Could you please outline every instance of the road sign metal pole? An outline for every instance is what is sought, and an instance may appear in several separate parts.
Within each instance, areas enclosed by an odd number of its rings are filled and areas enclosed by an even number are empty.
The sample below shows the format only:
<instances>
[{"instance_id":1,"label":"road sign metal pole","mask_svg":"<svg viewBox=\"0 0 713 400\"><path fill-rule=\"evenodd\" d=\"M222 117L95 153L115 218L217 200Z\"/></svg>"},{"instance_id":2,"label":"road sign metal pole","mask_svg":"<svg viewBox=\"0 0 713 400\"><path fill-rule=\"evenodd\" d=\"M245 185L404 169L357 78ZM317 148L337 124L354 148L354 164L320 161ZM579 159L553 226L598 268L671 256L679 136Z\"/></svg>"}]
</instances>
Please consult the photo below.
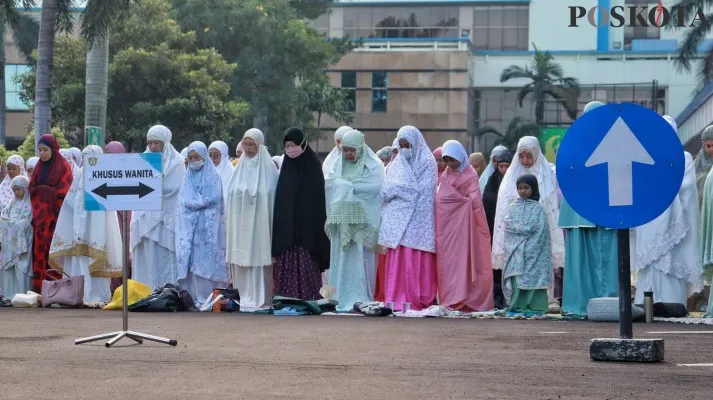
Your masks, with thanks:
<instances>
[{"instance_id":1,"label":"road sign metal pole","mask_svg":"<svg viewBox=\"0 0 713 400\"><path fill-rule=\"evenodd\" d=\"M590 342L590 359L601 361L661 362L664 358L664 340L651 338L634 339L632 326L631 267L629 235L631 229L645 224L659 217L672 203L679 193L684 174L686 160L675 122L671 117L660 116L653 110L634 104L622 103L606 105L598 102L590 102L585 107L585 111L569 128L560 145L557 156L556 172L559 186L565 200L572 210L595 226L617 230L619 317L619 338L596 338ZM657 196L650 197L651 186L657 187Z\"/></svg>"},{"instance_id":2,"label":"road sign metal pole","mask_svg":"<svg viewBox=\"0 0 713 400\"><path fill-rule=\"evenodd\" d=\"M178 344L176 340L145 334L128 330L128 261L129 257L128 232L129 227L128 216L128 212L124 211L122 220L123 260L122 274L123 278L122 289L123 296L122 307L122 331L115 332L88 337L75 340L75 345L111 338L105 345L108 348L112 346L125 337L131 339L139 344L143 344L143 340L147 340L175 346Z\"/></svg>"},{"instance_id":3,"label":"road sign metal pole","mask_svg":"<svg viewBox=\"0 0 713 400\"><path fill-rule=\"evenodd\" d=\"M619 290L620 330L620 339L633 339L632 316L631 289L630 262L630 252L629 229L620 229L617 231L618 251Z\"/></svg>"},{"instance_id":4,"label":"road sign metal pole","mask_svg":"<svg viewBox=\"0 0 713 400\"><path fill-rule=\"evenodd\" d=\"M123 297L122 304L122 328L124 332L128 332L128 270L129 248L128 232L129 228L129 211L123 211L122 226L122 280L122 293Z\"/></svg>"},{"instance_id":5,"label":"road sign metal pole","mask_svg":"<svg viewBox=\"0 0 713 400\"><path fill-rule=\"evenodd\" d=\"M130 224L128 210L160 210L161 196L161 159L159 154L153 164L148 160L148 167L157 171L159 182L157 189L144 184L139 180L139 186L132 185L132 190L120 185L107 189L106 180L118 183L125 179L114 171L106 176L96 176L91 172L96 170L101 157L104 161L103 166L113 157L121 157L113 161L115 166L117 162L124 163L126 158L135 160L140 159L142 164L147 163L147 155L123 154L125 155L109 155L93 156L83 161L83 169L86 173L84 177L85 181L85 195L94 196L105 199L109 196L113 198L120 196L138 196L139 201L148 201L155 208L146 208L134 202L119 201L118 204L109 202L102 205L97 202L95 197L93 203L85 202L85 210L90 211L105 212L109 210L120 211L121 215L123 260L122 273L123 280L122 289L122 330L74 340L76 345L107 339L111 339L104 345L109 348L124 338L128 338L140 344L145 340L176 346L176 340L136 332L128 330L128 292L129 234ZM154 185L153 180L155 175L143 166L133 168L137 171L130 179L138 179L146 178L150 185ZM103 186L90 189L89 183L93 182L90 178L104 182ZM105 193L98 189L105 186ZM158 197L150 199L152 193Z\"/></svg>"}]
</instances>

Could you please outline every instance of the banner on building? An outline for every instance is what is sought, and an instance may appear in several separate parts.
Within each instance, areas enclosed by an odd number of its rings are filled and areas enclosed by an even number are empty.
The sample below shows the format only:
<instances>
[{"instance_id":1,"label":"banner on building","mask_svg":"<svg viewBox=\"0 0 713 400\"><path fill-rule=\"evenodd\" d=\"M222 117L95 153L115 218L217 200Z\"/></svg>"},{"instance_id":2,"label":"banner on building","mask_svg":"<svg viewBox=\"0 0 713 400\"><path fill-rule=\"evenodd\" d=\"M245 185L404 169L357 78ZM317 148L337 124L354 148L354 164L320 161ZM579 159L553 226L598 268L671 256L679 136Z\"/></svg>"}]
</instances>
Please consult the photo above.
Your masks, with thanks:
<instances>
[{"instance_id":1,"label":"banner on building","mask_svg":"<svg viewBox=\"0 0 713 400\"><path fill-rule=\"evenodd\" d=\"M549 162L554 163L556 162L557 151L562 140L568 128L543 128L540 137L540 141L541 147L545 156Z\"/></svg>"}]
</instances>

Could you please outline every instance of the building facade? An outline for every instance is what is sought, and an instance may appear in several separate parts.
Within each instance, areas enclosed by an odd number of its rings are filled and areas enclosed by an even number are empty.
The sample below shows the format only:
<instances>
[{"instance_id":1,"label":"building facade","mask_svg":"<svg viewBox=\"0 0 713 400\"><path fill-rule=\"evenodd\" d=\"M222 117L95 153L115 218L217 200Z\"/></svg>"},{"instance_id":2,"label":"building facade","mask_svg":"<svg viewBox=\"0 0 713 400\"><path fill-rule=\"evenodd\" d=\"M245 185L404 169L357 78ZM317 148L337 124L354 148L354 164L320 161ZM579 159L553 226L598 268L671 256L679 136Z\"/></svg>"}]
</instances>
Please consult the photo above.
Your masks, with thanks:
<instances>
[{"instance_id":1,"label":"building facade","mask_svg":"<svg viewBox=\"0 0 713 400\"><path fill-rule=\"evenodd\" d=\"M704 129L713 124L713 82L705 86L699 93L678 116L676 120L678 127L679 136L684 144L685 150L689 152L695 156L702 147L701 134Z\"/></svg>"},{"instance_id":2,"label":"building facade","mask_svg":"<svg viewBox=\"0 0 713 400\"><path fill-rule=\"evenodd\" d=\"M534 120L534 105L529 96L519 105L518 92L527 80L500 81L501 71L511 65L526 66L531 65L535 49L550 51L561 66L565 76L577 78L582 89L578 102L580 111L589 100L635 102L665 114L678 116L695 96L698 85L695 74L679 71L674 61L679 43L687 30L654 27L613 27L608 24L591 25L585 16L577 20L577 27L570 27L571 6L579 6L588 11L594 8L609 10L613 7L636 7L645 16L659 1L635 0L580 0L576 2L553 0L389 1L354 0L335 2L330 13L311 23L319 31L333 37L364 38L363 45L330 69L333 85L355 91L356 105L354 127L367 133L368 143L375 148L391 143L400 125L410 124L422 128L432 149L448 139L458 139L473 150L488 151L498 136L491 135L480 138L475 133L487 126L503 132L514 117ZM573 122L561 105L548 100L542 125L544 131L559 135ZM338 126L333 120L324 125L327 139L318 144L321 152L333 147L330 133ZM661 3L668 9L678 1L668 0ZM702 46L711 46L709 37ZM557 138L548 145L557 147Z\"/></svg>"},{"instance_id":3,"label":"building facade","mask_svg":"<svg viewBox=\"0 0 713 400\"><path fill-rule=\"evenodd\" d=\"M31 123L34 116L29 112L30 106L22 102L19 97L20 85L14 81L18 75L22 75L30 70L27 60L15 44L10 27L6 26L4 47L5 55L4 75L5 83L6 120L5 124L6 134L6 148L15 148L22 144L26 136L31 129Z\"/></svg>"},{"instance_id":4,"label":"building facade","mask_svg":"<svg viewBox=\"0 0 713 400\"><path fill-rule=\"evenodd\" d=\"M33 115L31 111L31 104L24 103L20 98L20 85L16 83L15 78L30 71L32 66L15 43L11 27L5 25L4 45L5 65L4 70L6 111L6 143L5 148L14 149L21 145L32 128ZM39 24L41 8L30 8L25 12ZM86 0L79 0L74 2L75 7L70 10L78 15L86 5ZM80 24L76 23L71 35L78 37L80 33Z\"/></svg>"}]
</instances>

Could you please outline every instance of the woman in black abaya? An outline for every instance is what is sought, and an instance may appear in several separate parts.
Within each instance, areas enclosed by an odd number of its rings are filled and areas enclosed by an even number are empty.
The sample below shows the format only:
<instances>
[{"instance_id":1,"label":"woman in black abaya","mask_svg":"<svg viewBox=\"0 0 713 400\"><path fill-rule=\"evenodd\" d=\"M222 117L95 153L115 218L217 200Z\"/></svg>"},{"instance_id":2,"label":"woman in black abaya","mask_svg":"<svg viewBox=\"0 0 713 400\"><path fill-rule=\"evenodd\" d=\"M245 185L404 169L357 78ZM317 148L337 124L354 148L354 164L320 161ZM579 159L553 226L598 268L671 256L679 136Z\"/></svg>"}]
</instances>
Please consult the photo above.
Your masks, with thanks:
<instances>
[{"instance_id":1,"label":"woman in black abaya","mask_svg":"<svg viewBox=\"0 0 713 400\"><path fill-rule=\"evenodd\" d=\"M321 273L329 268L330 254L330 244L324 229L326 219L325 186L321 163L311 148L307 145L303 132L296 128L288 128L284 135L285 155L277 185L274 209L272 243L272 255L275 259L274 274L275 295L306 300L315 300L321 298L319 292L322 285Z\"/></svg>"}]
</instances>

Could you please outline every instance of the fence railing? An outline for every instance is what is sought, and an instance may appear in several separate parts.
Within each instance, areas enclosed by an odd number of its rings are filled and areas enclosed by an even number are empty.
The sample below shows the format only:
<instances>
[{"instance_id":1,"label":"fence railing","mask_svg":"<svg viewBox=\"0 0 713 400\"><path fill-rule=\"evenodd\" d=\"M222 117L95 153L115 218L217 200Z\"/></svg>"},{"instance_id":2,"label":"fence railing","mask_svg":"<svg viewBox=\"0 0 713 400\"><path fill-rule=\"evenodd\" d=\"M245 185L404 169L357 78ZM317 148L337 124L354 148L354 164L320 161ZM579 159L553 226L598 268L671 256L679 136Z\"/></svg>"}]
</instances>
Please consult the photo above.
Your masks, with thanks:
<instances>
[{"instance_id":1,"label":"fence railing","mask_svg":"<svg viewBox=\"0 0 713 400\"><path fill-rule=\"evenodd\" d=\"M374 52L381 51L385 52L392 51L470 51L470 43L467 38L461 39L453 39L449 38L437 39L370 39L362 39L362 45L352 51L357 52Z\"/></svg>"}]
</instances>

